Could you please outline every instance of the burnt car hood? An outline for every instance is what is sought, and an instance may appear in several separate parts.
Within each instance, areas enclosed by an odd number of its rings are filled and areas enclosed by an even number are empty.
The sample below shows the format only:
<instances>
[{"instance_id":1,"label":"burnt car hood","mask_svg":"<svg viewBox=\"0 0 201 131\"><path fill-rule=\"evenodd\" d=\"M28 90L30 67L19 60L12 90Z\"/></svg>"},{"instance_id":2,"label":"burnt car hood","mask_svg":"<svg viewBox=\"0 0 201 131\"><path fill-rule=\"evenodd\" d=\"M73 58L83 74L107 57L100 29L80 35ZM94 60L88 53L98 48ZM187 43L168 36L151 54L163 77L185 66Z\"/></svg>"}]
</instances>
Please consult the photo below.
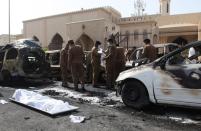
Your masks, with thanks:
<instances>
[{"instance_id":1,"label":"burnt car hood","mask_svg":"<svg viewBox=\"0 0 201 131\"><path fill-rule=\"evenodd\" d=\"M147 72L148 71L153 70L152 66L149 64L145 65L143 65L138 67L132 68L128 70L121 72L116 80L116 82L117 82L130 78L135 78L135 76L137 76L139 74L143 74L143 72Z\"/></svg>"}]
</instances>

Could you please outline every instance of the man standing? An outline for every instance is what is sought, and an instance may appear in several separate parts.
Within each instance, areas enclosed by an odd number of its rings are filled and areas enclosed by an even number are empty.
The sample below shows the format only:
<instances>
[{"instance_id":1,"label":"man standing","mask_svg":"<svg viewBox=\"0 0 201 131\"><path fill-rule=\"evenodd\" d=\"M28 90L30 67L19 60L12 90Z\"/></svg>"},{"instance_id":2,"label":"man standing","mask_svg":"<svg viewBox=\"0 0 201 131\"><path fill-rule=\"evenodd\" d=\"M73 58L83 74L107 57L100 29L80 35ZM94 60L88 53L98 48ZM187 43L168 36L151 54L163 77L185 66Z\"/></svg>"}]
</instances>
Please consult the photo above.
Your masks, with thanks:
<instances>
[{"instance_id":1,"label":"man standing","mask_svg":"<svg viewBox=\"0 0 201 131\"><path fill-rule=\"evenodd\" d=\"M157 57L157 53L156 48L152 45L150 43L150 39L145 39L144 41L145 45L143 54L143 58L147 58L150 62L154 61Z\"/></svg>"},{"instance_id":2,"label":"man standing","mask_svg":"<svg viewBox=\"0 0 201 131\"><path fill-rule=\"evenodd\" d=\"M68 66L70 70L71 68L71 71L73 79L75 90L78 90L78 84L79 80L81 82L82 90L83 91L85 91L84 84L84 69L83 65L84 57L84 53L82 47L79 45L75 45L74 41L72 40L70 40L69 43L70 49L69 49Z\"/></svg>"},{"instance_id":3,"label":"man standing","mask_svg":"<svg viewBox=\"0 0 201 131\"><path fill-rule=\"evenodd\" d=\"M116 50L116 61L115 65L116 73L115 79L118 77L119 73L125 70L126 58L125 53L125 49L122 47L117 47Z\"/></svg>"},{"instance_id":4,"label":"man standing","mask_svg":"<svg viewBox=\"0 0 201 131\"><path fill-rule=\"evenodd\" d=\"M100 75L101 65L101 55L102 54L98 53L98 46L102 44L98 41L96 41L96 42L93 48L92 47L91 56L91 60L93 72L93 77L92 81L93 87L97 87L98 85L97 86L99 75Z\"/></svg>"},{"instance_id":5,"label":"man standing","mask_svg":"<svg viewBox=\"0 0 201 131\"><path fill-rule=\"evenodd\" d=\"M68 66L68 57L69 43L67 43L64 49L63 48L60 54L60 66L61 70L62 84L63 87L68 87L68 85L67 81L69 73Z\"/></svg>"},{"instance_id":6,"label":"man standing","mask_svg":"<svg viewBox=\"0 0 201 131\"><path fill-rule=\"evenodd\" d=\"M116 56L116 46L113 41L114 40L110 38L109 40L108 38L108 48L106 52L106 55L104 59L106 60L106 68L107 84L108 88L113 88L114 86L116 72L115 68Z\"/></svg>"}]
</instances>

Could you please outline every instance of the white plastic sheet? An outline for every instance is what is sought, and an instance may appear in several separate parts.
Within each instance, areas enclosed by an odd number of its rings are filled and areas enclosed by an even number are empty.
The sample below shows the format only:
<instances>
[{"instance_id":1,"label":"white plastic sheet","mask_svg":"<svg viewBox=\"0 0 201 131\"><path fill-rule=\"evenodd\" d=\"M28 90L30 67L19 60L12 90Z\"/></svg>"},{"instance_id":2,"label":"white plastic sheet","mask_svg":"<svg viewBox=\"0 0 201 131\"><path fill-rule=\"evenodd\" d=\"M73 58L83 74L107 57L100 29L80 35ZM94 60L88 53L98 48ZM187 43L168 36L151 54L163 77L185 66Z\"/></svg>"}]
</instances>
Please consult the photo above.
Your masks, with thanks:
<instances>
[{"instance_id":1,"label":"white plastic sheet","mask_svg":"<svg viewBox=\"0 0 201 131\"><path fill-rule=\"evenodd\" d=\"M76 123L80 123L84 122L85 118L84 116L78 116L70 115L69 117L71 120L71 122Z\"/></svg>"},{"instance_id":2,"label":"white plastic sheet","mask_svg":"<svg viewBox=\"0 0 201 131\"><path fill-rule=\"evenodd\" d=\"M57 100L46 96L42 96L42 95L35 92L22 89L17 89L19 90L16 90L12 97L12 101L13 100L17 102L34 108L38 110L40 110L47 113L52 114L52 115L61 113L78 109L78 107L72 106L67 102L63 102L62 100Z\"/></svg>"}]
</instances>

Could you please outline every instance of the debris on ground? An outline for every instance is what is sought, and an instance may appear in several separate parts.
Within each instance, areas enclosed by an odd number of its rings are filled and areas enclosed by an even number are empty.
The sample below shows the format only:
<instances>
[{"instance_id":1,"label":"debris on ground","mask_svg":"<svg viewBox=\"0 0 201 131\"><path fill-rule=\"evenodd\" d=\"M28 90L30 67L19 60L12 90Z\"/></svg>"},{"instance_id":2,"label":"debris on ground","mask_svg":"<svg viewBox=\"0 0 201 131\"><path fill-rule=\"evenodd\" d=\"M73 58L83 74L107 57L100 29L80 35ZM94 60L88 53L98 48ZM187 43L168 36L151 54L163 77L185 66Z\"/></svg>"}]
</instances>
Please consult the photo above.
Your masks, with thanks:
<instances>
[{"instance_id":1,"label":"debris on ground","mask_svg":"<svg viewBox=\"0 0 201 131\"><path fill-rule=\"evenodd\" d=\"M29 120L31 118L29 117L24 117L25 120Z\"/></svg>"},{"instance_id":2,"label":"debris on ground","mask_svg":"<svg viewBox=\"0 0 201 131\"><path fill-rule=\"evenodd\" d=\"M60 93L55 91L56 90L46 90L46 91L42 93L42 94L50 96L56 96L60 95Z\"/></svg>"},{"instance_id":3,"label":"debris on ground","mask_svg":"<svg viewBox=\"0 0 201 131\"><path fill-rule=\"evenodd\" d=\"M69 87L68 89L61 87L58 83L56 84L50 88L46 89L36 90L35 91L40 93L44 95L53 96L61 96L67 98L71 98L76 100L80 103L85 103L85 102L96 105L100 105L104 106L113 107L118 106L122 101L120 97L117 97L115 92L113 91L109 91L105 89L99 89L93 88L90 84L86 86L86 90L88 90L84 93L78 92L70 89L73 89L73 87Z\"/></svg>"},{"instance_id":4,"label":"debris on ground","mask_svg":"<svg viewBox=\"0 0 201 131\"><path fill-rule=\"evenodd\" d=\"M81 123L85 121L85 117L84 116L80 116L70 115L69 118L70 118L72 123Z\"/></svg>"},{"instance_id":5,"label":"debris on ground","mask_svg":"<svg viewBox=\"0 0 201 131\"><path fill-rule=\"evenodd\" d=\"M38 110L42 111L51 115L54 115L62 113L67 112L78 109L78 107L76 107L68 104L70 103L66 102L65 102L61 100L57 100L46 96L42 96L42 95L32 91L30 91L23 89L20 89L16 90L11 99L13 101L33 108Z\"/></svg>"},{"instance_id":6,"label":"debris on ground","mask_svg":"<svg viewBox=\"0 0 201 131\"><path fill-rule=\"evenodd\" d=\"M0 102L2 104L7 104L8 102L4 100L1 99Z\"/></svg>"},{"instance_id":7,"label":"debris on ground","mask_svg":"<svg viewBox=\"0 0 201 131\"><path fill-rule=\"evenodd\" d=\"M196 124L201 123L199 121L195 121L187 118L173 117L170 117L168 118L177 122L179 122L185 124Z\"/></svg>"},{"instance_id":8,"label":"debris on ground","mask_svg":"<svg viewBox=\"0 0 201 131\"><path fill-rule=\"evenodd\" d=\"M35 87L28 87L31 89L35 89Z\"/></svg>"}]
</instances>

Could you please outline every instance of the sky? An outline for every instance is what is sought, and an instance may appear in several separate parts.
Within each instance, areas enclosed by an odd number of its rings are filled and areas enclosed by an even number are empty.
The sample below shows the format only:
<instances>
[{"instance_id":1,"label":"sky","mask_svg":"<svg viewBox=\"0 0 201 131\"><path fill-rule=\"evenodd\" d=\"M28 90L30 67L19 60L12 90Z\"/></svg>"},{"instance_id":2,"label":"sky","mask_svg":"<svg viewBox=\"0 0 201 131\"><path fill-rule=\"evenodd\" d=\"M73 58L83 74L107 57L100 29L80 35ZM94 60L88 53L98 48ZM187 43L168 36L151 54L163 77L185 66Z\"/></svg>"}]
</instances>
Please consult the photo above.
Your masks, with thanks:
<instances>
[{"instance_id":1,"label":"sky","mask_svg":"<svg viewBox=\"0 0 201 131\"><path fill-rule=\"evenodd\" d=\"M22 33L23 27L23 25L22 21L35 18L52 15L69 12L72 11L79 10L82 8L86 9L105 6L110 6L116 9L121 13L123 17L127 17L131 15L134 11L134 0L10 0L11 4L11 34L17 34ZM170 8L171 14L180 14L197 12L201 12L201 7L200 9L201 1L201 0L171 0L171 3ZM0 0L0 19L1 17L0 26L0 34L8 34L8 0ZM159 13L159 0L144 0L146 4L145 13L148 14L154 14Z\"/></svg>"}]
</instances>

